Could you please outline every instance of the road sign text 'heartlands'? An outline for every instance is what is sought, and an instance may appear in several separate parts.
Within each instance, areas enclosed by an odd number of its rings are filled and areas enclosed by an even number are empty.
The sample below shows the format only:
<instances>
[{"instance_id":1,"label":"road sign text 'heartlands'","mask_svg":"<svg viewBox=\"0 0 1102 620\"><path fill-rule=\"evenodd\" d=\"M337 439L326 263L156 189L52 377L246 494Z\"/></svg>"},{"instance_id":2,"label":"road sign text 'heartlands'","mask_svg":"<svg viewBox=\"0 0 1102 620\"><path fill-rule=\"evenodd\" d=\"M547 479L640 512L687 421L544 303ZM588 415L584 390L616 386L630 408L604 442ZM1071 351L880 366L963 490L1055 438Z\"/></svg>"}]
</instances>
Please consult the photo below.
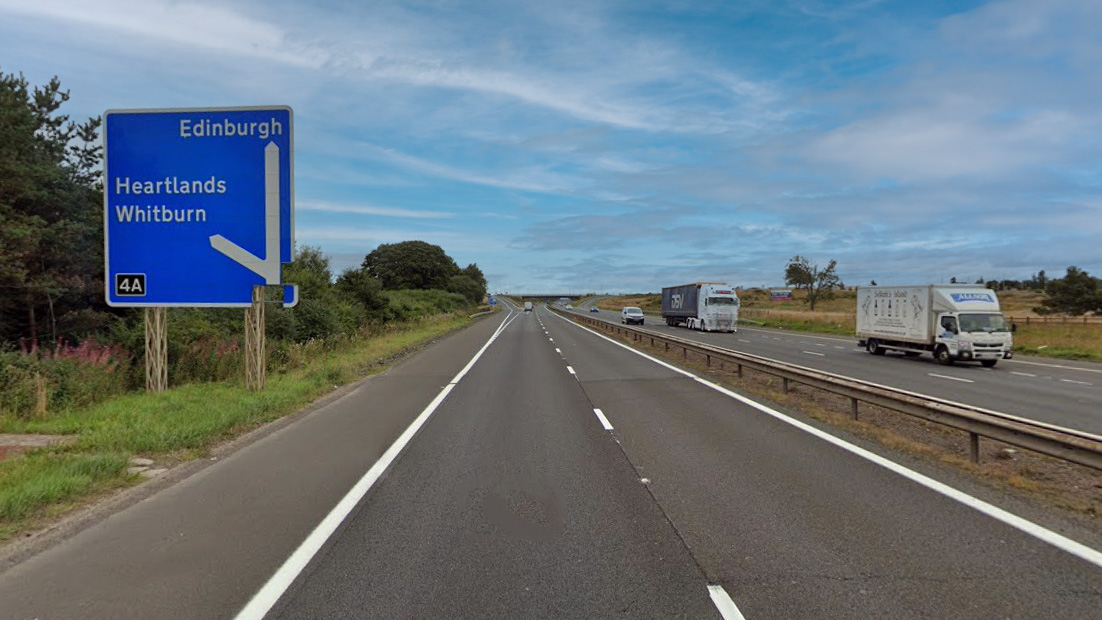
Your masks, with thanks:
<instances>
[{"instance_id":1,"label":"road sign text 'heartlands'","mask_svg":"<svg viewBox=\"0 0 1102 620\"><path fill-rule=\"evenodd\" d=\"M108 110L105 114L105 284L107 304L114 306L156 307L197 306L249 307L254 285L281 285L281 263L291 261L294 242L293 197L293 111L287 106L267 107L211 109Z\"/></svg>"}]
</instances>

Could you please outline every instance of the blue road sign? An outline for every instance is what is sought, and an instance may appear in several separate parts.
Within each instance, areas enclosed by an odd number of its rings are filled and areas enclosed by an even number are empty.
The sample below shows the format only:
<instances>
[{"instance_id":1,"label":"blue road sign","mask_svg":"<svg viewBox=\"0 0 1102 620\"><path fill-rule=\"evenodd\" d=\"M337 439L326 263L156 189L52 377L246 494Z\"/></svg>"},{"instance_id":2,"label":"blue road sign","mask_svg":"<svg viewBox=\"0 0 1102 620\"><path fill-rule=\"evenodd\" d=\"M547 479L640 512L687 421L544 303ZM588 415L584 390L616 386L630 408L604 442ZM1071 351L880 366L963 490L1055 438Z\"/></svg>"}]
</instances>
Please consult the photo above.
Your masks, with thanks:
<instances>
[{"instance_id":1,"label":"blue road sign","mask_svg":"<svg viewBox=\"0 0 1102 620\"><path fill-rule=\"evenodd\" d=\"M293 139L292 110L285 106L213 109L108 110L105 114L105 235L106 297L108 305L139 307L172 306L249 306L254 285L281 285L281 263L293 260Z\"/></svg>"}]
</instances>

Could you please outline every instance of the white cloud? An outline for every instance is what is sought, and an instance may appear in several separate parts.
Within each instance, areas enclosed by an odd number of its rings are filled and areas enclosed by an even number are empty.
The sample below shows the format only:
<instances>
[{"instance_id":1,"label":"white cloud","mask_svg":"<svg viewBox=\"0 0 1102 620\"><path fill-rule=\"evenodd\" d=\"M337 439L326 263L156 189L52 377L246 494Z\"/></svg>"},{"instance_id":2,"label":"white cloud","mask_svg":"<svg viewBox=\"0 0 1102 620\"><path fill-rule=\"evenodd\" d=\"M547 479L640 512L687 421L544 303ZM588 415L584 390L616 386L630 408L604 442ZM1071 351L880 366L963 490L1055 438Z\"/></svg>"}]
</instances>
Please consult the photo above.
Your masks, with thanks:
<instances>
[{"instance_id":1,"label":"white cloud","mask_svg":"<svg viewBox=\"0 0 1102 620\"><path fill-rule=\"evenodd\" d=\"M84 2L80 0L0 0L0 9L6 12L54 20L71 22L140 37L128 41L127 47L139 53L147 53L151 41L166 41L213 52L226 53L263 58L294 66L314 68L319 67L324 57L304 47L291 45L285 30L271 22L256 19L226 6L187 2L175 2L164 0L114 0L110 2Z\"/></svg>"},{"instance_id":2,"label":"white cloud","mask_svg":"<svg viewBox=\"0 0 1102 620\"><path fill-rule=\"evenodd\" d=\"M378 216L423 219L431 219L454 218L456 214L448 212L419 210L358 204L348 204L318 201L296 202L296 210L312 211L336 213L349 213Z\"/></svg>"}]
</instances>

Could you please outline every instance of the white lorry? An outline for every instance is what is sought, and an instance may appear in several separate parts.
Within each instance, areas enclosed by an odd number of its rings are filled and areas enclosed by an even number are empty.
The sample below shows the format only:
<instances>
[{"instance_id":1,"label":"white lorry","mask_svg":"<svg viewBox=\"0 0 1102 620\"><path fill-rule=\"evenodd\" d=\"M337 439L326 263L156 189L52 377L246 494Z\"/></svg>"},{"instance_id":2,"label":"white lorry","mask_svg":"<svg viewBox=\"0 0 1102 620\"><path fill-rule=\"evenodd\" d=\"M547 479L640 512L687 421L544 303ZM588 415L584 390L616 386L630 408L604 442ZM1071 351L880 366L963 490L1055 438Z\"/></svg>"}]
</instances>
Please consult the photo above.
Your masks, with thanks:
<instances>
[{"instance_id":1,"label":"white lorry","mask_svg":"<svg viewBox=\"0 0 1102 620\"><path fill-rule=\"evenodd\" d=\"M926 285L922 286L891 286L857 287L856 330L860 345L873 355L882 355L887 350L895 350L911 356L930 351L940 364L951 364L955 361L976 361L986 367L994 367L998 360L1012 358L1012 331L1001 311L995 291L979 286L957 285Z\"/></svg>"},{"instance_id":2,"label":"white lorry","mask_svg":"<svg viewBox=\"0 0 1102 620\"><path fill-rule=\"evenodd\" d=\"M669 326L683 325L691 329L707 331L735 332L737 328L738 313L740 301L733 286L720 283L696 283L684 285L662 288L661 314Z\"/></svg>"}]
</instances>

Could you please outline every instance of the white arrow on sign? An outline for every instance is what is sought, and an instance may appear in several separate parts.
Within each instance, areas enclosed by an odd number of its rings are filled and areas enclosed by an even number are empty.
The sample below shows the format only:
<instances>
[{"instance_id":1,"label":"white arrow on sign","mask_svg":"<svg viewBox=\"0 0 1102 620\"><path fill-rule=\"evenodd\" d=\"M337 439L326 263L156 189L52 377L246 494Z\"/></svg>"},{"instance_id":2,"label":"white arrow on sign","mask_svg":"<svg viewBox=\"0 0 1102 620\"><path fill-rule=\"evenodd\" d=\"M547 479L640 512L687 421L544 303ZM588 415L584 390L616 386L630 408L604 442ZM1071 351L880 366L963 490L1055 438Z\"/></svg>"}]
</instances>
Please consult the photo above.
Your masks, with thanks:
<instances>
[{"instance_id":1,"label":"white arrow on sign","mask_svg":"<svg viewBox=\"0 0 1102 620\"><path fill-rule=\"evenodd\" d=\"M280 283L280 234L279 155L279 146L271 141L264 151L265 166L265 257L262 259L220 235L211 235L210 240L211 246L218 251L264 278L265 284L276 285Z\"/></svg>"}]
</instances>

